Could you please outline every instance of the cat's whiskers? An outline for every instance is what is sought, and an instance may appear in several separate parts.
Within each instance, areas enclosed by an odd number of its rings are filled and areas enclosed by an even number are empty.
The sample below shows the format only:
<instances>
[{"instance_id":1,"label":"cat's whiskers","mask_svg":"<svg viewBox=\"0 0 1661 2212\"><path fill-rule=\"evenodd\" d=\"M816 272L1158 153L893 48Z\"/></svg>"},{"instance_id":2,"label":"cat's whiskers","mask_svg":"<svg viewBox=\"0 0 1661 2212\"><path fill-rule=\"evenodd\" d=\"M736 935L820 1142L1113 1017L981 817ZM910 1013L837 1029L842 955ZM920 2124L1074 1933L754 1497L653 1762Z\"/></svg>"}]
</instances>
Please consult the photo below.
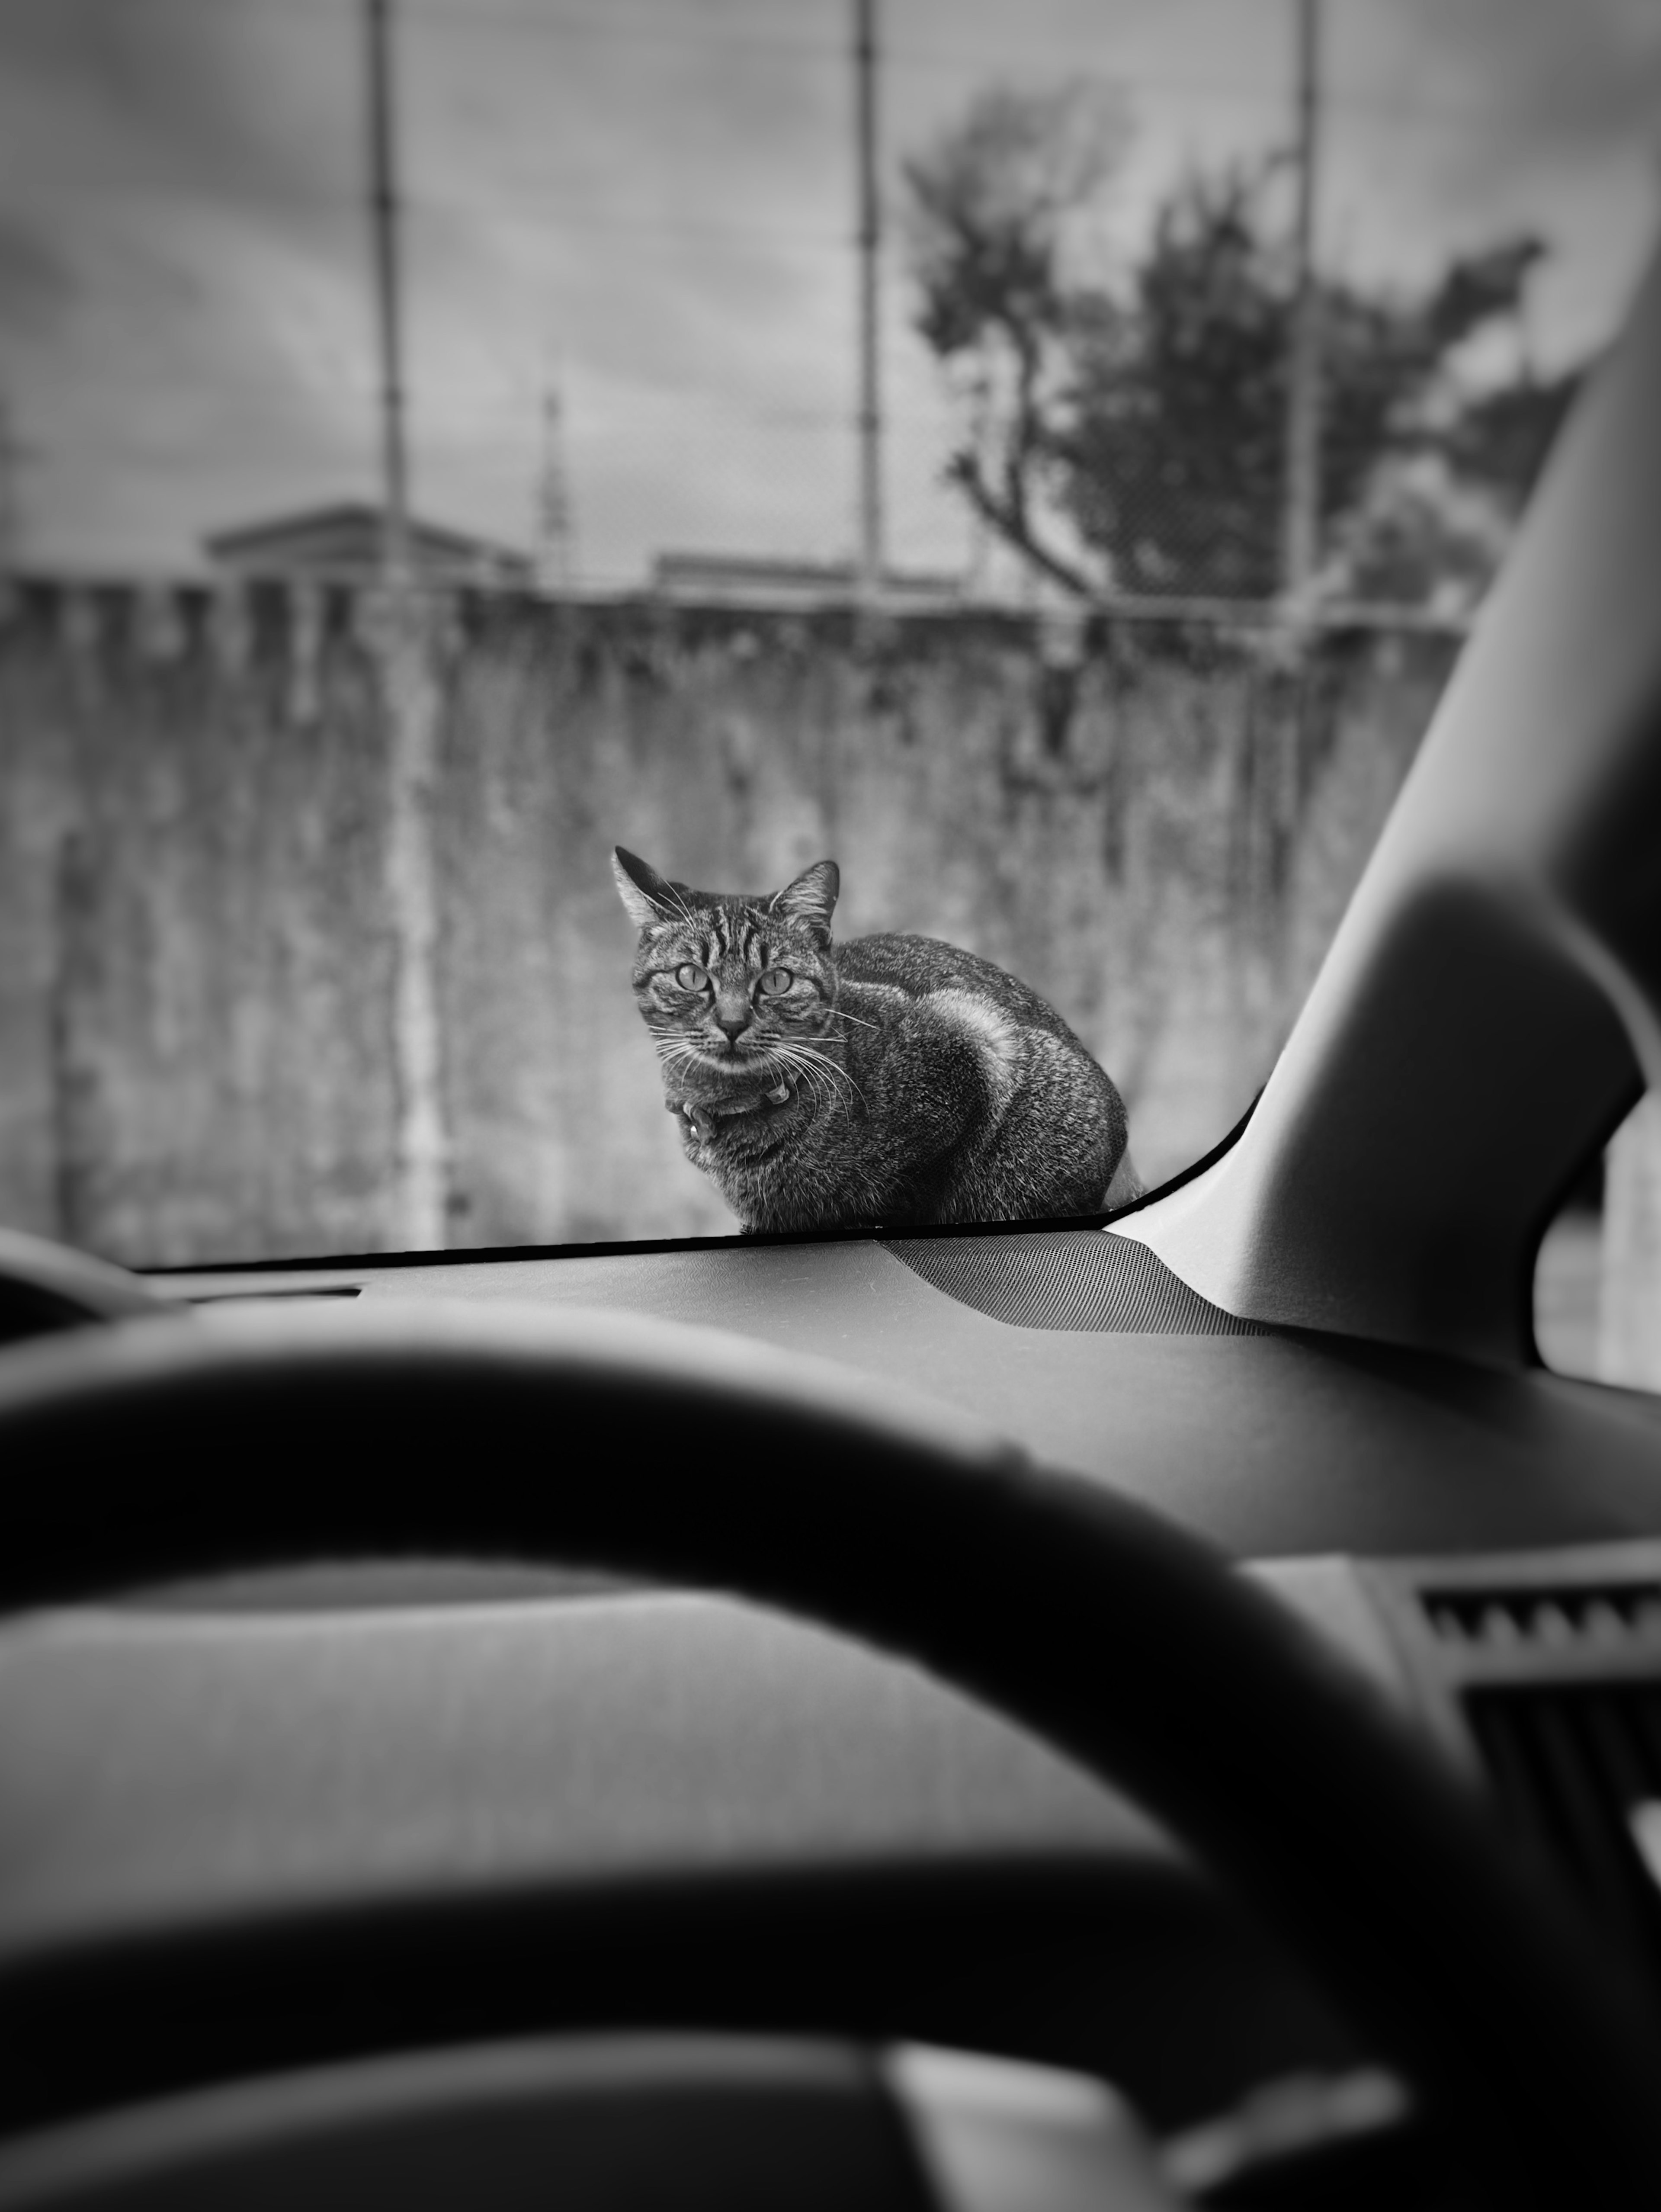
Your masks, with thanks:
<instances>
[{"instance_id":1,"label":"cat's whiskers","mask_svg":"<svg viewBox=\"0 0 1661 2212\"><path fill-rule=\"evenodd\" d=\"M660 1066L666 1083L672 1084L688 1075L700 1064L700 1055L690 1046L660 1042L658 1047Z\"/></svg>"},{"instance_id":2,"label":"cat's whiskers","mask_svg":"<svg viewBox=\"0 0 1661 2212\"><path fill-rule=\"evenodd\" d=\"M698 1056L696 1048L685 1041L664 1037L653 1037L653 1044L659 1058L665 1065L691 1061Z\"/></svg>"},{"instance_id":3,"label":"cat's whiskers","mask_svg":"<svg viewBox=\"0 0 1661 2212\"><path fill-rule=\"evenodd\" d=\"M794 1040L779 1039L771 1045L767 1054L766 1073L784 1072L794 1076L812 1096L821 1095L821 1079L807 1065L802 1047Z\"/></svg>"},{"instance_id":4,"label":"cat's whiskers","mask_svg":"<svg viewBox=\"0 0 1661 2212\"><path fill-rule=\"evenodd\" d=\"M830 1109L838 1103L837 1093L826 1083L821 1073L797 1065L792 1068L791 1076L796 1084L799 1093L806 1097L815 1105Z\"/></svg>"},{"instance_id":5,"label":"cat's whiskers","mask_svg":"<svg viewBox=\"0 0 1661 2212\"><path fill-rule=\"evenodd\" d=\"M861 1089L839 1060L821 1048L795 1039L781 1042L780 1051L788 1054L811 1092L829 1101L840 1092L858 1097L861 1104L869 1107Z\"/></svg>"}]
</instances>

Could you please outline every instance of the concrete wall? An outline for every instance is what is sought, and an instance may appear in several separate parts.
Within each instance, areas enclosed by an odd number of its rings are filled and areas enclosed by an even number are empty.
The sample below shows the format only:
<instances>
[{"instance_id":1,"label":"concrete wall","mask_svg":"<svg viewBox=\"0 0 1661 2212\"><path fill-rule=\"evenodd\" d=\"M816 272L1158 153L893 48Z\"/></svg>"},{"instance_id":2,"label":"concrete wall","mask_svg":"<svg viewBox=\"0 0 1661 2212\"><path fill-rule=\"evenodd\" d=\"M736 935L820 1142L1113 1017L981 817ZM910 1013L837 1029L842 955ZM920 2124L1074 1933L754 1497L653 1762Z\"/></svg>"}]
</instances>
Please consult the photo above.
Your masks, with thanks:
<instances>
[{"instance_id":1,"label":"concrete wall","mask_svg":"<svg viewBox=\"0 0 1661 2212\"><path fill-rule=\"evenodd\" d=\"M1069 641L1016 617L909 617L863 639L847 618L464 597L431 611L437 738L415 800L430 840L449 1241L466 1244L728 1232L731 1218L682 1158L627 987L631 936L605 866L616 841L694 884L761 889L828 852L843 867L842 935L886 927L949 937L1013 969L1056 1002L1126 1091L1137 1163L1155 1177L1186 1162L1225 1131L1264 1077L1422 733L1456 650L1442 635L1331 635L1300 657L1262 634L1115 622ZM400 960L411 957L388 839L394 769L383 636L367 597L73 589L44 583L16 589L0 629L0 1218L135 1263L395 1246L401 1239Z\"/></svg>"}]
</instances>

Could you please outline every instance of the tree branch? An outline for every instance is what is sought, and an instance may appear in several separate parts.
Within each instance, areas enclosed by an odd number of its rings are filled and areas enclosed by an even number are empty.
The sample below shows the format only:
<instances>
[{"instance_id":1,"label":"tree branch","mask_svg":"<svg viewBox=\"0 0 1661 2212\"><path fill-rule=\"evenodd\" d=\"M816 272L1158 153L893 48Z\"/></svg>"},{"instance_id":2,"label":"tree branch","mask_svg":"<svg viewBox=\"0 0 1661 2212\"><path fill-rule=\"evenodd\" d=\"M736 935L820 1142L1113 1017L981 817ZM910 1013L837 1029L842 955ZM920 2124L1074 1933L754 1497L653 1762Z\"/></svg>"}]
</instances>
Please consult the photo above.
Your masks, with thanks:
<instances>
[{"instance_id":1,"label":"tree branch","mask_svg":"<svg viewBox=\"0 0 1661 2212\"><path fill-rule=\"evenodd\" d=\"M976 455L962 449L948 462L947 478L960 487L977 513L1006 543L1052 580L1078 597L1093 601L1100 596L1100 585L1069 558L1041 543L1033 530L1027 510L1023 487L1015 497L1000 496L987 483Z\"/></svg>"}]
</instances>

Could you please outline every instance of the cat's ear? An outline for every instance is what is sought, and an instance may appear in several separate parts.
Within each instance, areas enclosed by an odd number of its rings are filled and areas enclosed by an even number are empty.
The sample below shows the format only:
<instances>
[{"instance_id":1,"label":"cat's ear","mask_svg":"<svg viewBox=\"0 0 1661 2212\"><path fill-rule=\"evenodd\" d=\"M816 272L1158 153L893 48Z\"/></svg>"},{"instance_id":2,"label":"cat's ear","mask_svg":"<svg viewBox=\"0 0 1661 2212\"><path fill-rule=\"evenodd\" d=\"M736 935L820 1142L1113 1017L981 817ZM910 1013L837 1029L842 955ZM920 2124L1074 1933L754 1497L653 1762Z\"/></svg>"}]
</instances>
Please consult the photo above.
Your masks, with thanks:
<instances>
[{"instance_id":1,"label":"cat's ear","mask_svg":"<svg viewBox=\"0 0 1661 2212\"><path fill-rule=\"evenodd\" d=\"M614 848L611 867L621 902L636 927L643 931L684 910L684 903L668 882L641 859L620 846Z\"/></svg>"},{"instance_id":2,"label":"cat's ear","mask_svg":"<svg viewBox=\"0 0 1661 2212\"><path fill-rule=\"evenodd\" d=\"M840 872L834 860L826 860L813 864L771 899L768 910L803 927L821 944L829 943L832 918L840 888Z\"/></svg>"}]
</instances>

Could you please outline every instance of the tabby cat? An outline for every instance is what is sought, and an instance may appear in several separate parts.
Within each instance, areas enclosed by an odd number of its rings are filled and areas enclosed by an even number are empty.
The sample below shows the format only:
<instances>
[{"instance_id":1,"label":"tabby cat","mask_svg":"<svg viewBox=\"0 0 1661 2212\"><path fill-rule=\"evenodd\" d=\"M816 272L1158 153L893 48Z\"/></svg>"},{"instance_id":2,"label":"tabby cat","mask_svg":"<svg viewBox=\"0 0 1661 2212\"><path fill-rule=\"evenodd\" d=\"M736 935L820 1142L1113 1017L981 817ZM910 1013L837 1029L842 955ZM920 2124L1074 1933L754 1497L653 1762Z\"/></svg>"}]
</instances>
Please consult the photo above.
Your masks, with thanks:
<instances>
[{"instance_id":1,"label":"tabby cat","mask_svg":"<svg viewBox=\"0 0 1661 2212\"><path fill-rule=\"evenodd\" d=\"M833 946L830 927L840 878L833 860L816 861L779 891L755 896L700 892L665 878L621 847L612 866L623 904L640 932L632 981L660 1060L668 1107L677 1115L688 1158L712 1176L748 1231L1020 1219L1095 1212L1139 1191L1126 1156L1126 1113L1115 1086L1054 1011L1026 986L985 960L931 939L883 933Z\"/></svg>"}]
</instances>

